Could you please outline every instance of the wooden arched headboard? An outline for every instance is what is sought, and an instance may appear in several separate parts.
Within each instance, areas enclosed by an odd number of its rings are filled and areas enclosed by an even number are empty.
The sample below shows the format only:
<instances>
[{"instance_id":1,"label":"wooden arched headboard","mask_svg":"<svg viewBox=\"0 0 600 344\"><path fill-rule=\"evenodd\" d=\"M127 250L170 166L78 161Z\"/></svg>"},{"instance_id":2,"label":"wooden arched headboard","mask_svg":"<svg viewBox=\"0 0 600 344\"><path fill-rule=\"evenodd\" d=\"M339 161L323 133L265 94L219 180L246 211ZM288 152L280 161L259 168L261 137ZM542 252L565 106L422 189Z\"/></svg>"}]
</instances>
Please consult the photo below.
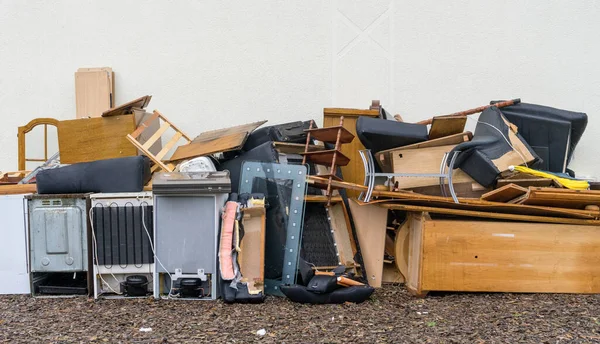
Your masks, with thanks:
<instances>
[{"instance_id":1,"label":"wooden arched headboard","mask_svg":"<svg viewBox=\"0 0 600 344\"><path fill-rule=\"evenodd\" d=\"M46 162L48 159L48 147L47 126L50 125L57 127L59 120L52 118L37 118L32 120L24 126L18 127L18 168L21 172L26 170L26 162L30 161L33 162ZM25 139L25 135L39 125L44 125L44 159L26 158Z\"/></svg>"}]
</instances>

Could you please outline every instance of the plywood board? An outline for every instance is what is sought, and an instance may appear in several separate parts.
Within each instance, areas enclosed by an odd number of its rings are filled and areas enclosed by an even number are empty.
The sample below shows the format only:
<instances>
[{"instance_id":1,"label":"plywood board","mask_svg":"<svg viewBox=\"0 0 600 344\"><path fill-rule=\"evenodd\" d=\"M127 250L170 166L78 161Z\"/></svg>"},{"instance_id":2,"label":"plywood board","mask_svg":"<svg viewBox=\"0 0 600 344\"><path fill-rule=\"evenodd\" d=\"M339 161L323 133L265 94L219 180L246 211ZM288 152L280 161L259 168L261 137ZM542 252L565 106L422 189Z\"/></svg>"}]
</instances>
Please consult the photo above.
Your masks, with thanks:
<instances>
[{"instance_id":1,"label":"plywood board","mask_svg":"<svg viewBox=\"0 0 600 344\"><path fill-rule=\"evenodd\" d=\"M71 120L60 121L57 126L58 130L58 134L59 148L61 163L68 164L114 158L117 158L137 155L137 149L126 139L127 135L135 129L134 115L126 115L124 116L86 118Z\"/></svg>"},{"instance_id":2,"label":"plywood board","mask_svg":"<svg viewBox=\"0 0 600 344\"><path fill-rule=\"evenodd\" d=\"M102 112L102 116L105 117L114 116L118 116L132 113L134 108L140 109L144 109L148 105L150 101L152 96L146 95L113 108L107 110Z\"/></svg>"},{"instance_id":3,"label":"plywood board","mask_svg":"<svg viewBox=\"0 0 600 344\"><path fill-rule=\"evenodd\" d=\"M393 173L440 173L440 167L444 154L449 152L456 146L452 145L414 149L402 149L394 151L391 157L393 169ZM400 189L417 187L435 185L439 185L439 178L403 177L394 177L394 182L398 183ZM475 183L473 179L460 169L453 170L453 182L460 183L468 182ZM444 181L447 185L447 180Z\"/></svg>"},{"instance_id":4,"label":"plywood board","mask_svg":"<svg viewBox=\"0 0 600 344\"><path fill-rule=\"evenodd\" d=\"M439 116L433 117L432 124L429 133L429 139L431 140L440 138L456 134L459 134L463 132L467 120L467 116Z\"/></svg>"},{"instance_id":5,"label":"plywood board","mask_svg":"<svg viewBox=\"0 0 600 344\"><path fill-rule=\"evenodd\" d=\"M360 247L365 268L365 276L369 285L375 288L381 287L383 270L383 262L386 230L387 214L387 209L382 208L375 205L360 205L352 198L349 203L355 226L355 228Z\"/></svg>"},{"instance_id":6,"label":"plywood board","mask_svg":"<svg viewBox=\"0 0 600 344\"><path fill-rule=\"evenodd\" d=\"M243 277L243 281L248 283L248 289L250 294L256 294L260 292L264 292L264 266L265 244L265 227L266 215L264 207L252 207L243 209L244 214L243 223L244 231L244 235L241 241L240 246L241 251L238 257L238 261L241 273Z\"/></svg>"},{"instance_id":7,"label":"plywood board","mask_svg":"<svg viewBox=\"0 0 600 344\"><path fill-rule=\"evenodd\" d=\"M406 279L404 280L408 279L408 264L409 242L410 221L410 217L408 217L397 232L394 242L394 254L395 258L394 262L398 270L402 275Z\"/></svg>"},{"instance_id":8,"label":"plywood board","mask_svg":"<svg viewBox=\"0 0 600 344\"><path fill-rule=\"evenodd\" d=\"M169 160L170 161L177 161L190 158L228 151L241 149L251 132L268 121L260 121L252 123L221 129L205 132L199 135L188 144L184 145L178 147Z\"/></svg>"},{"instance_id":9,"label":"plywood board","mask_svg":"<svg viewBox=\"0 0 600 344\"><path fill-rule=\"evenodd\" d=\"M357 136L356 127L356 123L359 116L366 116L375 118L379 117L379 110L366 110L354 109L332 108L324 108L324 112L323 127L331 127L338 126L340 122L340 118L344 116L343 127L355 136ZM341 168L343 179L349 182L356 183L363 183L364 179L364 168L358 151L366 149L358 139L354 139L351 143L340 146L341 151L351 162ZM356 197L360 193L350 190L347 197Z\"/></svg>"},{"instance_id":10,"label":"plywood board","mask_svg":"<svg viewBox=\"0 0 600 344\"><path fill-rule=\"evenodd\" d=\"M511 292L560 293L600 293L600 271L597 266L600 259L600 227L594 226L559 225L506 222L434 220L425 222L423 226L422 256L421 260L422 270L420 289L434 291ZM411 249L419 250L419 243L411 243Z\"/></svg>"},{"instance_id":11,"label":"plywood board","mask_svg":"<svg viewBox=\"0 0 600 344\"><path fill-rule=\"evenodd\" d=\"M428 213L418 212L415 212L407 214L408 232L407 240L409 241L408 248L407 274L406 279L406 287L413 295L420 296L424 295L429 291L422 288L422 283L423 251L422 247L423 233L423 226L425 221L430 220Z\"/></svg>"},{"instance_id":12,"label":"plywood board","mask_svg":"<svg viewBox=\"0 0 600 344\"><path fill-rule=\"evenodd\" d=\"M461 144L459 143L471 141L472 137L472 132L464 132L457 134L448 136L413 144L401 147L378 152L375 156L378 163L384 172L391 173L393 169L391 161L391 157L395 151L400 150L411 149L426 148Z\"/></svg>"},{"instance_id":13,"label":"plywood board","mask_svg":"<svg viewBox=\"0 0 600 344\"><path fill-rule=\"evenodd\" d=\"M93 117L100 117L103 111L111 108L113 104L113 99L114 93L113 86L113 73L111 68L106 67L104 68L80 68L75 74L76 118Z\"/></svg>"},{"instance_id":14,"label":"plywood board","mask_svg":"<svg viewBox=\"0 0 600 344\"><path fill-rule=\"evenodd\" d=\"M481 199L484 200L494 202L507 202L523 195L527 193L529 189L511 183L491 191L481 196Z\"/></svg>"}]
</instances>

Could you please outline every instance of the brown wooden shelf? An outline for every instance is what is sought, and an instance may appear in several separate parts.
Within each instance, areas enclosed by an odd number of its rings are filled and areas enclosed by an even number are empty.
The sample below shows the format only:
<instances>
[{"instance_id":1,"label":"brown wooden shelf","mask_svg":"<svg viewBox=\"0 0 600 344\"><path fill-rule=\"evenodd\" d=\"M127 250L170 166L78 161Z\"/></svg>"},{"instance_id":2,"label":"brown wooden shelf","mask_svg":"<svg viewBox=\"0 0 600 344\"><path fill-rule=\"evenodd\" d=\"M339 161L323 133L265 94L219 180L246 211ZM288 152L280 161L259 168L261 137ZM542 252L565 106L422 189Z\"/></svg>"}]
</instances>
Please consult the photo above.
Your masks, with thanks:
<instances>
[{"instance_id":1,"label":"brown wooden shelf","mask_svg":"<svg viewBox=\"0 0 600 344\"><path fill-rule=\"evenodd\" d=\"M305 130L305 132L310 133L311 137L317 140L324 142L335 144L337 139L338 130L341 130L340 139L340 144L346 144L352 142L355 136L352 133L342 126L336 126L322 128L318 128Z\"/></svg>"},{"instance_id":2,"label":"brown wooden shelf","mask_svg":"<svg viewBox=\"0 0 600 344\"><path fill-rule=\"evenodd\" d=\"M300 154L305 156L313 162L318 164L325 165L331 165L333 158L334 153L337 152L336 159L336 166L345 166L349 164L350 159L338 150L336 152L335 148L334 150L327 150L311 152L304 152Z\"/></svg>"},{"instance_id":3,"label":"brown wooden shelf","mask_svg":"<svg viewBox=\"0 0 600 344\"><path fill-rule=\"evenodd\" d=\"M328 173L326 174L317 174L316 177L318 177L322 178L327 179L331 176L333 180L342 181L344 181L341 178L334 174Z\"/></svg>"}]
</instances>

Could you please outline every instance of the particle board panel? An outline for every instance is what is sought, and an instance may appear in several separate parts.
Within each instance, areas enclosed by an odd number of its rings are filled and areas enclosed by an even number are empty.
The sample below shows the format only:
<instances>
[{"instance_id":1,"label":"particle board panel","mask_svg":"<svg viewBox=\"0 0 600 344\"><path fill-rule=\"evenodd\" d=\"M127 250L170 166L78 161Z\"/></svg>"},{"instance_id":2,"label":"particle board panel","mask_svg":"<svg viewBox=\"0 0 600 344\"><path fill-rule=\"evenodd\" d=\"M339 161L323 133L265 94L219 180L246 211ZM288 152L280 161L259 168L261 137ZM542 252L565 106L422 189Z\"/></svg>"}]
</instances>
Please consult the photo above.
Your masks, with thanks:
<instances>
[{"instance_id":1,"label":"particle board panel","mask_svg":"<svg viewBox=\"0 0 600 344\"><path fill-rule=\"evenodd\" d=\"M512 222L436 220L428 220L422 224L422 247L416 242L411 242L411 249L423 252L420 261L422 265L419 289L429 291L511 292L540 293L600 293L600 271L597 266L600 259L600 226L561 225Z\"/></svg>"},{"instance_id":2,"label":"particle board panel","mask_svg":"<svg viewBox=\"0 0 600 344\"><path fill-rule=\"evenodd\" d=\"M435 147L451 145L456 145L461 143L470 141L472 138L472 132L464 132L448 136L417 143L401 147L378 152L374 155L383 172L390 173L394 170L393 169L391 161L391 157L397 150L414 149Z\"/></svg>"},{"instance_id":3,"label":"particle board panel","mask_svg":"<svg viewBox=\"0 0 600 344\"><path fill-rule=\"evenodd\" d=\"M463 132L467 120L467 116L439 116L433 118L431 126L429 133L429 138L430 140L444 137L456 134L459 134Z\"/></svg>"},{"instance_id":4,"label":"particle board panel","mask_svg":"<svg viewBox=\"0 0 600 344\"><path fill-rule=\"evenodd\" d=\"M114 158L117 158L137 155L137 149L127 139L127 135L135 129L135 121L133 115L126 115L122 116L88 118L60 121L58 124L58 134L59 148L61 163L68 164Z\"/></svg>"},{"instance_id":5,"label":"particle board panel","mask_svg":"<svg viewBox=\"0 0 600 344\"><path fill-rule=\"evenodd\" d=\"M529 189L511 183L491 191L481 196L481 199L484 200L494 202L507 202L523 195L527 193Z\"/></svg>"},{"instance_id":6,"label":"particle board panel","mask_svg":"<svg viewBox=\"0 0 600 344\"><path fill-rule=\"evenodd\" d=\"M444 154L451 151L456 145L446 145L444 146L414 149L400 149L391 154L392 164L394 173L440 173L440 167ZM394 182L397 182L400 189L426 186L435 185L439 185L439 178L403 177L394 177ZM467 182L476 183L473 179L460 169L453 170L453 182L458 183L463 183ZM447 185L447 180L444 181Z\"/></svg>"},{"instance_id":7,"label":"particle board panel","mask_svg":"<svg viewBox=\"0 0 600 344\"><path fill-rule=\"evenodd\" d=\"M240 246L241 252L239 253L238 260L240 266L240 270L244 281L248 283L248 289L250 294L255 294L260 292L264 292L264 267L265 245L265 229L266 213L264 207L252 207L243 209L244 213L243 223L244 229L244 235L241 241Z\"/></svg>"},{"instance_id":8,"label":"particle board panel","mask_svg":"<svg viewBox=\"0 0 600 344\"><path fill-rule=\"evenodd\" d=\"M105 110L110 109L113 105L114 88L113 77L113 73L111 68L106 67L102 68L80 68L75 74L76 108L76 118L93 117L100 117Z\"/></svg>"},{"instance_id":9,"label":"particle board panel","mask_svg":"<svg viewBox=\"0 0 600 344\"><path fill-rule=\"evenodd\" d=\"M335 162L337 166L341 166L342 167L346 166L350 163L350 159L346 156L339 150L331 149L333 150L326 150L310 152L300 153L305 156L311 161L318 164L329 166L332 164L334 153L337 153Z\"/></svg>"},{"instance_id":10,"label":"particle board panel","mask_svg":"<svg viewBox=\"0 0 600 344\"><path fill-rule=\"evenodd\" d=\"M352 198L349 203L355 226L355 228L365 268L365 276L369 285L375 288L381 288L383 271L383 264L387 216L387 209L373 205L360 205Z\"/></svg>"},{"instance_id":11,"label":"particle board panel","mask_svg":"<svg viewBox=\"0 0 600 344\"><path fill-rule=\"evenodd\" d=\"M338 126L340 122L340 117L344 117L343 125L352 135L357 136L356 127L356 123L359 116L366 116L375 118L379 117L379 110L366 110L354 109L332 108L324 108L324 112L323 127L331 127ZM354 139L351 143L342 145L340 149L344 155L351 159L349 164L341 167L342 175L344 180L353 183L358 183L362 184L364 181L364 168L358 151L366 149L358 139ZM359 195L359 192L348 190L348 197L355 197Z\"/></svg>"},{"instance_id":12,"label":"particle board panel","mask_svg":"<svg viewBox=\"0 0 600 344\"><path fill-rule=\"evenodd\" d=\"M422 212L414 212L407 214L408 232L408 237L404 240L408 240L408 250L406 284L408 291L414 295L419 296L423 296L428 292L422 288L422 285L423 251L422 243L423 239L423 226L425 221L430 220L429 214Z\"/></svg>"}]
</instances>

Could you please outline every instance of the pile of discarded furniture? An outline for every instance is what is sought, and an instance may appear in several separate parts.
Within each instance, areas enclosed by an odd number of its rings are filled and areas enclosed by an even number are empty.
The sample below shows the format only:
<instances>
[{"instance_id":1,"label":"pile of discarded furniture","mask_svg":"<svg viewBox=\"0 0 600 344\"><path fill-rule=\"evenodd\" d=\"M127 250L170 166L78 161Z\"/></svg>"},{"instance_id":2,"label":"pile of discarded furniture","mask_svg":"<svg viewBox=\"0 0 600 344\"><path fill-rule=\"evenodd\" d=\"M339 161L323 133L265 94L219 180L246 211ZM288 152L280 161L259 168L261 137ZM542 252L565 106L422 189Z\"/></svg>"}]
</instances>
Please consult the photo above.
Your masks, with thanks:
<instances>
[{"instance_id":1,"label":"pile of discarded furniture","mask_svg":"<svg viewBox=\"0 0 600 344\"><path fill-rule=\"evenodd\" d=\"M83 87L77 91L78 118L70 120L38 118L18 129L19 151L18 171L3 173L0 182L0 209L4 222L0 276L5 282L0 293L30 293L34 296L153 297L160 299L212 300L221 298L227 302L261 303L267 295L284 296L295 302L318 303L362 302L385 283L403 283L417 296L432 291L545 292L600 293L600 274L595 267L600 258L600 192L595 182L579 179L567 166L587 124L587 115L514 100L491 102L486 106L417 123L404 123L399 115L393 117L375 100L368 109L324 108L321 127L314 120L268 125L264 120L189 136L159 111L146 112L151 96L141 97L117 107L112 104L114 84L111 69L79 69L75 81L103 86L98 91ZM38 126L45 128L44 158L26 159L25 135ZM48 152L47 126L57 127L58 152ZM467 121L473 120L474 132L464 131ZM40 165L28 170L28 162Z\"/></svg>"}]
</instances>

